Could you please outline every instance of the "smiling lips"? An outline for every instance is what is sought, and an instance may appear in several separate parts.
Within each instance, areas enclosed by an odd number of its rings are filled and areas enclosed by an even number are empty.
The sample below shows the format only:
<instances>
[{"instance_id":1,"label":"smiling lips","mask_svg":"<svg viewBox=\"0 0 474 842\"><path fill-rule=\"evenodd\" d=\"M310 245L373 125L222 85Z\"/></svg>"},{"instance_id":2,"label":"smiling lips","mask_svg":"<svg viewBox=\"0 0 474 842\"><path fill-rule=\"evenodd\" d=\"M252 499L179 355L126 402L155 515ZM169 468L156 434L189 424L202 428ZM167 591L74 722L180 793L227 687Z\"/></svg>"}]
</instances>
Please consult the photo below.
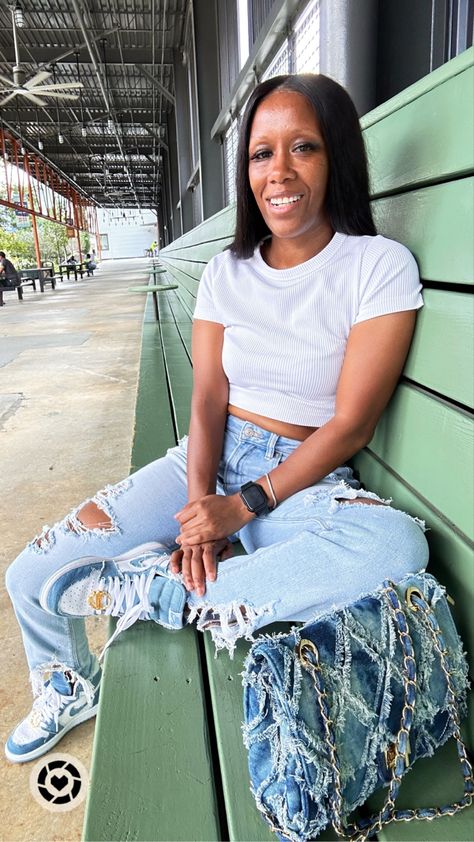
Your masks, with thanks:
<instances>
[{"instance_id":1,"label":"smiling lips","mask_svg":"<svg viewBox=\"0 0 474 842\"><path fill-rule=\"evenodd\" d=\"M297 194L290 196L278 196L272 197L267 200L271 206L277 208L277 207L288 206L297 203L301 199L303 194Z\"/></svg>"}]
</instances>

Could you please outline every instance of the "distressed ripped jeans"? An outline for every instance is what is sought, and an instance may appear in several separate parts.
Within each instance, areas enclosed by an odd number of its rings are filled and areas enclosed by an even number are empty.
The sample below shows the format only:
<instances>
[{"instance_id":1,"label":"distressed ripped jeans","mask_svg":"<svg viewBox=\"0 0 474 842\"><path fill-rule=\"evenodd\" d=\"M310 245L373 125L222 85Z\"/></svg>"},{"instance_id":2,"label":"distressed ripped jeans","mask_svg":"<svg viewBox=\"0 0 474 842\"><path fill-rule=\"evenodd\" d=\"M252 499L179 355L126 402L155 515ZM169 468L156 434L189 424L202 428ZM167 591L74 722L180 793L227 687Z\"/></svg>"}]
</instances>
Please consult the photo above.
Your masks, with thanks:
<instances>
[{"instance_id":1,"label":"distressed ripped jeans","mask_svg":"<svg viewBox=\"0 0 474 842\"><path fill-rule=\"evenodd\" d=\"M419 571L427 565L428 551L422 523L387 505L349 504L348 500L363 497L379 500L376 494L361 490L350 469L342 466L314 485L291 496L265 517L255 518L231 539L239 538L248 554L219 562L216 582L207 582L205 595L186 594L183 615L166 624L177 628L194 621L200 630L209 630L217 648L226 648L232 653L236 640L276 621L309 621L332 607L344 605L377 587L386 578L398 581L409 572ZM40 606L38 598L43 582L65 563L84 556L115 557L145 542L158 541L173 550L179 529L174 514L187 503L186 462L187 438L163 456L120 483L104 488L92 500L104 515L104 522L89 529L81 519L84 503L51 528L47 527L23 551L7 571L7 585L22 632L27 659L32 672L58 662L88 678L97 663L89 650L83 619L71 619L46 613ZM218 494L233 494L246 482L270 472L300 444L229 415L218 476ZM184 589L180 576L173 574L177 588Z\"/></svg>"}]
</instances>

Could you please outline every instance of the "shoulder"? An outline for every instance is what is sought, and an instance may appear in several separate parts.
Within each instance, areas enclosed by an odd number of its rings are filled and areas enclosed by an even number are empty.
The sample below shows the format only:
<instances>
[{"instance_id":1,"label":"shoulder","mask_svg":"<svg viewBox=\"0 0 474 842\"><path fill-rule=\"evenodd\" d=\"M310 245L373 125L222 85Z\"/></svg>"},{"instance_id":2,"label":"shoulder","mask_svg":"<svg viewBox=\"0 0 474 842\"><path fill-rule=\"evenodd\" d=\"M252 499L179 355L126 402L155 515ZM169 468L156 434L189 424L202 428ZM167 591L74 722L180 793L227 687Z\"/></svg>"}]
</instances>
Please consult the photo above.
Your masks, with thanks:
<instances>
[{"instance_id":1,"label":"shoulder","mask_svg":"<svg viewBox=\"0 0 474 842\"><path fill-rule=\"evenodd\" d=\"M208 283L221 281L225 282L229 278L233 278L237 272L241 271L241 264L246 263L234 255L228 249L212 257L208 262L204 270L202 279L207 281Z\"/></svg>"},{"instance_id":2,"label":"shoulder","mask_svg":"<svg viewBox=\"0 0 474 842\"><path fill-rule=\"evenodd\" d=\"M221 270L225 270L229 268L235 268L237 265L245 262L235 256L229 249L225 249L224 251L220 252L211 258L208 263L207 266L210 270L216 272Z\"/></svg>"},{"instance_id":3,"label":"shoulder","mask_svg":"<svg viewBox=\"0 0 474 842\"><path fill-rule=\"evenodd\" d=\"M385 263L388 262L395 265L399 265L400 268L411 267L417 271L417 265L414 257L408 248L399 242L379 234L374 236L369 236L349 238L364 241L360 244L363 254L363 263L368 270L375 267L381 262Z\"/></svg>"}]
</instances>

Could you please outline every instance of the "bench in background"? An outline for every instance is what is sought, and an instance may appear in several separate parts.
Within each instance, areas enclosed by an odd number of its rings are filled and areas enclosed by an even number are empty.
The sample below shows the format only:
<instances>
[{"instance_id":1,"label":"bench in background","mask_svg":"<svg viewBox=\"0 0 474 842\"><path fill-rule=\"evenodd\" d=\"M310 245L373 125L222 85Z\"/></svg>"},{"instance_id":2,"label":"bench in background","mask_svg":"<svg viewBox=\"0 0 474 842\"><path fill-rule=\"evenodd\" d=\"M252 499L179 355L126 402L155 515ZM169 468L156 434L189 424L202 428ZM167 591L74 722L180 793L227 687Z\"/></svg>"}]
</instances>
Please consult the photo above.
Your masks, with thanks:
<instances>
[{"instance_id":1,"label":"bench in background","mask_svg":"<svg viewBox=\"0 0 474 842\"><path fill-rule=\"evenodd\" d=\"M415 253L425 286L425 301L402 380L369 445L353 460L367 486L392 499L396 506L426 519L431 553L430 566L455 600L454 615L473 666L472 456L473 356L472 285L473 281L472 220L473 156L472 120L473 56L472 48L362 119L369 154L375 215L379 231L404 243ZM241 643L232 662L224 652L215 660L211 640L189 628L175 635L151 623L139 623L122 635L107 652L96 735L84 836L85 840L274 840L258 813L249 792L246 758L241 739L242 693L239 673L249 644ZM192 376L190 343L192 314L200 277L208 260L231 241L235 211L227 208L159 252L168 273L162 278L178 284L178 290L158 294L159 319L156 323L150 301L145 311L132 468L137 468L160 455L188 430ZM461 797L463 784L450 743L433 759L419 762L403 784L400 804L404 806L432 805ZM430 823L390 824L378 835L380 840L472 840L473 808ZM472 711L464 732L472 751L474 744ZM335 839L329 830L318 838Z\"/></svg>"}]
</instances>

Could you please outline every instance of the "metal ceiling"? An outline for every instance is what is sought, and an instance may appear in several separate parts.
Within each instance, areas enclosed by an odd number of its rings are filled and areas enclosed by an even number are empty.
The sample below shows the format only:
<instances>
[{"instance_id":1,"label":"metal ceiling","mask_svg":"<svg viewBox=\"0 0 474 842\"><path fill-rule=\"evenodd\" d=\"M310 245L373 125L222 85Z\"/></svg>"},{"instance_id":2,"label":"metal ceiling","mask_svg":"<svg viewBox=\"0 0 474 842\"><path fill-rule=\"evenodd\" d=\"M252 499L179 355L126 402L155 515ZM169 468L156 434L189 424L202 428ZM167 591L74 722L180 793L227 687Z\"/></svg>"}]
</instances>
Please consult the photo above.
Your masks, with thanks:
<instances>
[{"instance_id":1,"label":"metal ceiling","mask_svg":"<svg viewBox=\"0 0 474 842\"><path fill-rule=\"evenodd\" d=\"M183 49L187 0L20 0L24 21L23 27L17 30L21 66L29 79L41 69L53 69L56 83L81 81L83 85L80 98L71 102L49 100L44 107L37 107L22 96L16 96L0 109L0 118L6 127L21 135L24 144L37 152L39 140L43 145L42 155L51 162L88 196L103 207L127 207L156 208L160 200L161 157L167 149L167 121L174 108L173 53ZM15 61L11 15L11 1L0 0L0 74L11 77Z\"/></svg>"}]
</instances>

